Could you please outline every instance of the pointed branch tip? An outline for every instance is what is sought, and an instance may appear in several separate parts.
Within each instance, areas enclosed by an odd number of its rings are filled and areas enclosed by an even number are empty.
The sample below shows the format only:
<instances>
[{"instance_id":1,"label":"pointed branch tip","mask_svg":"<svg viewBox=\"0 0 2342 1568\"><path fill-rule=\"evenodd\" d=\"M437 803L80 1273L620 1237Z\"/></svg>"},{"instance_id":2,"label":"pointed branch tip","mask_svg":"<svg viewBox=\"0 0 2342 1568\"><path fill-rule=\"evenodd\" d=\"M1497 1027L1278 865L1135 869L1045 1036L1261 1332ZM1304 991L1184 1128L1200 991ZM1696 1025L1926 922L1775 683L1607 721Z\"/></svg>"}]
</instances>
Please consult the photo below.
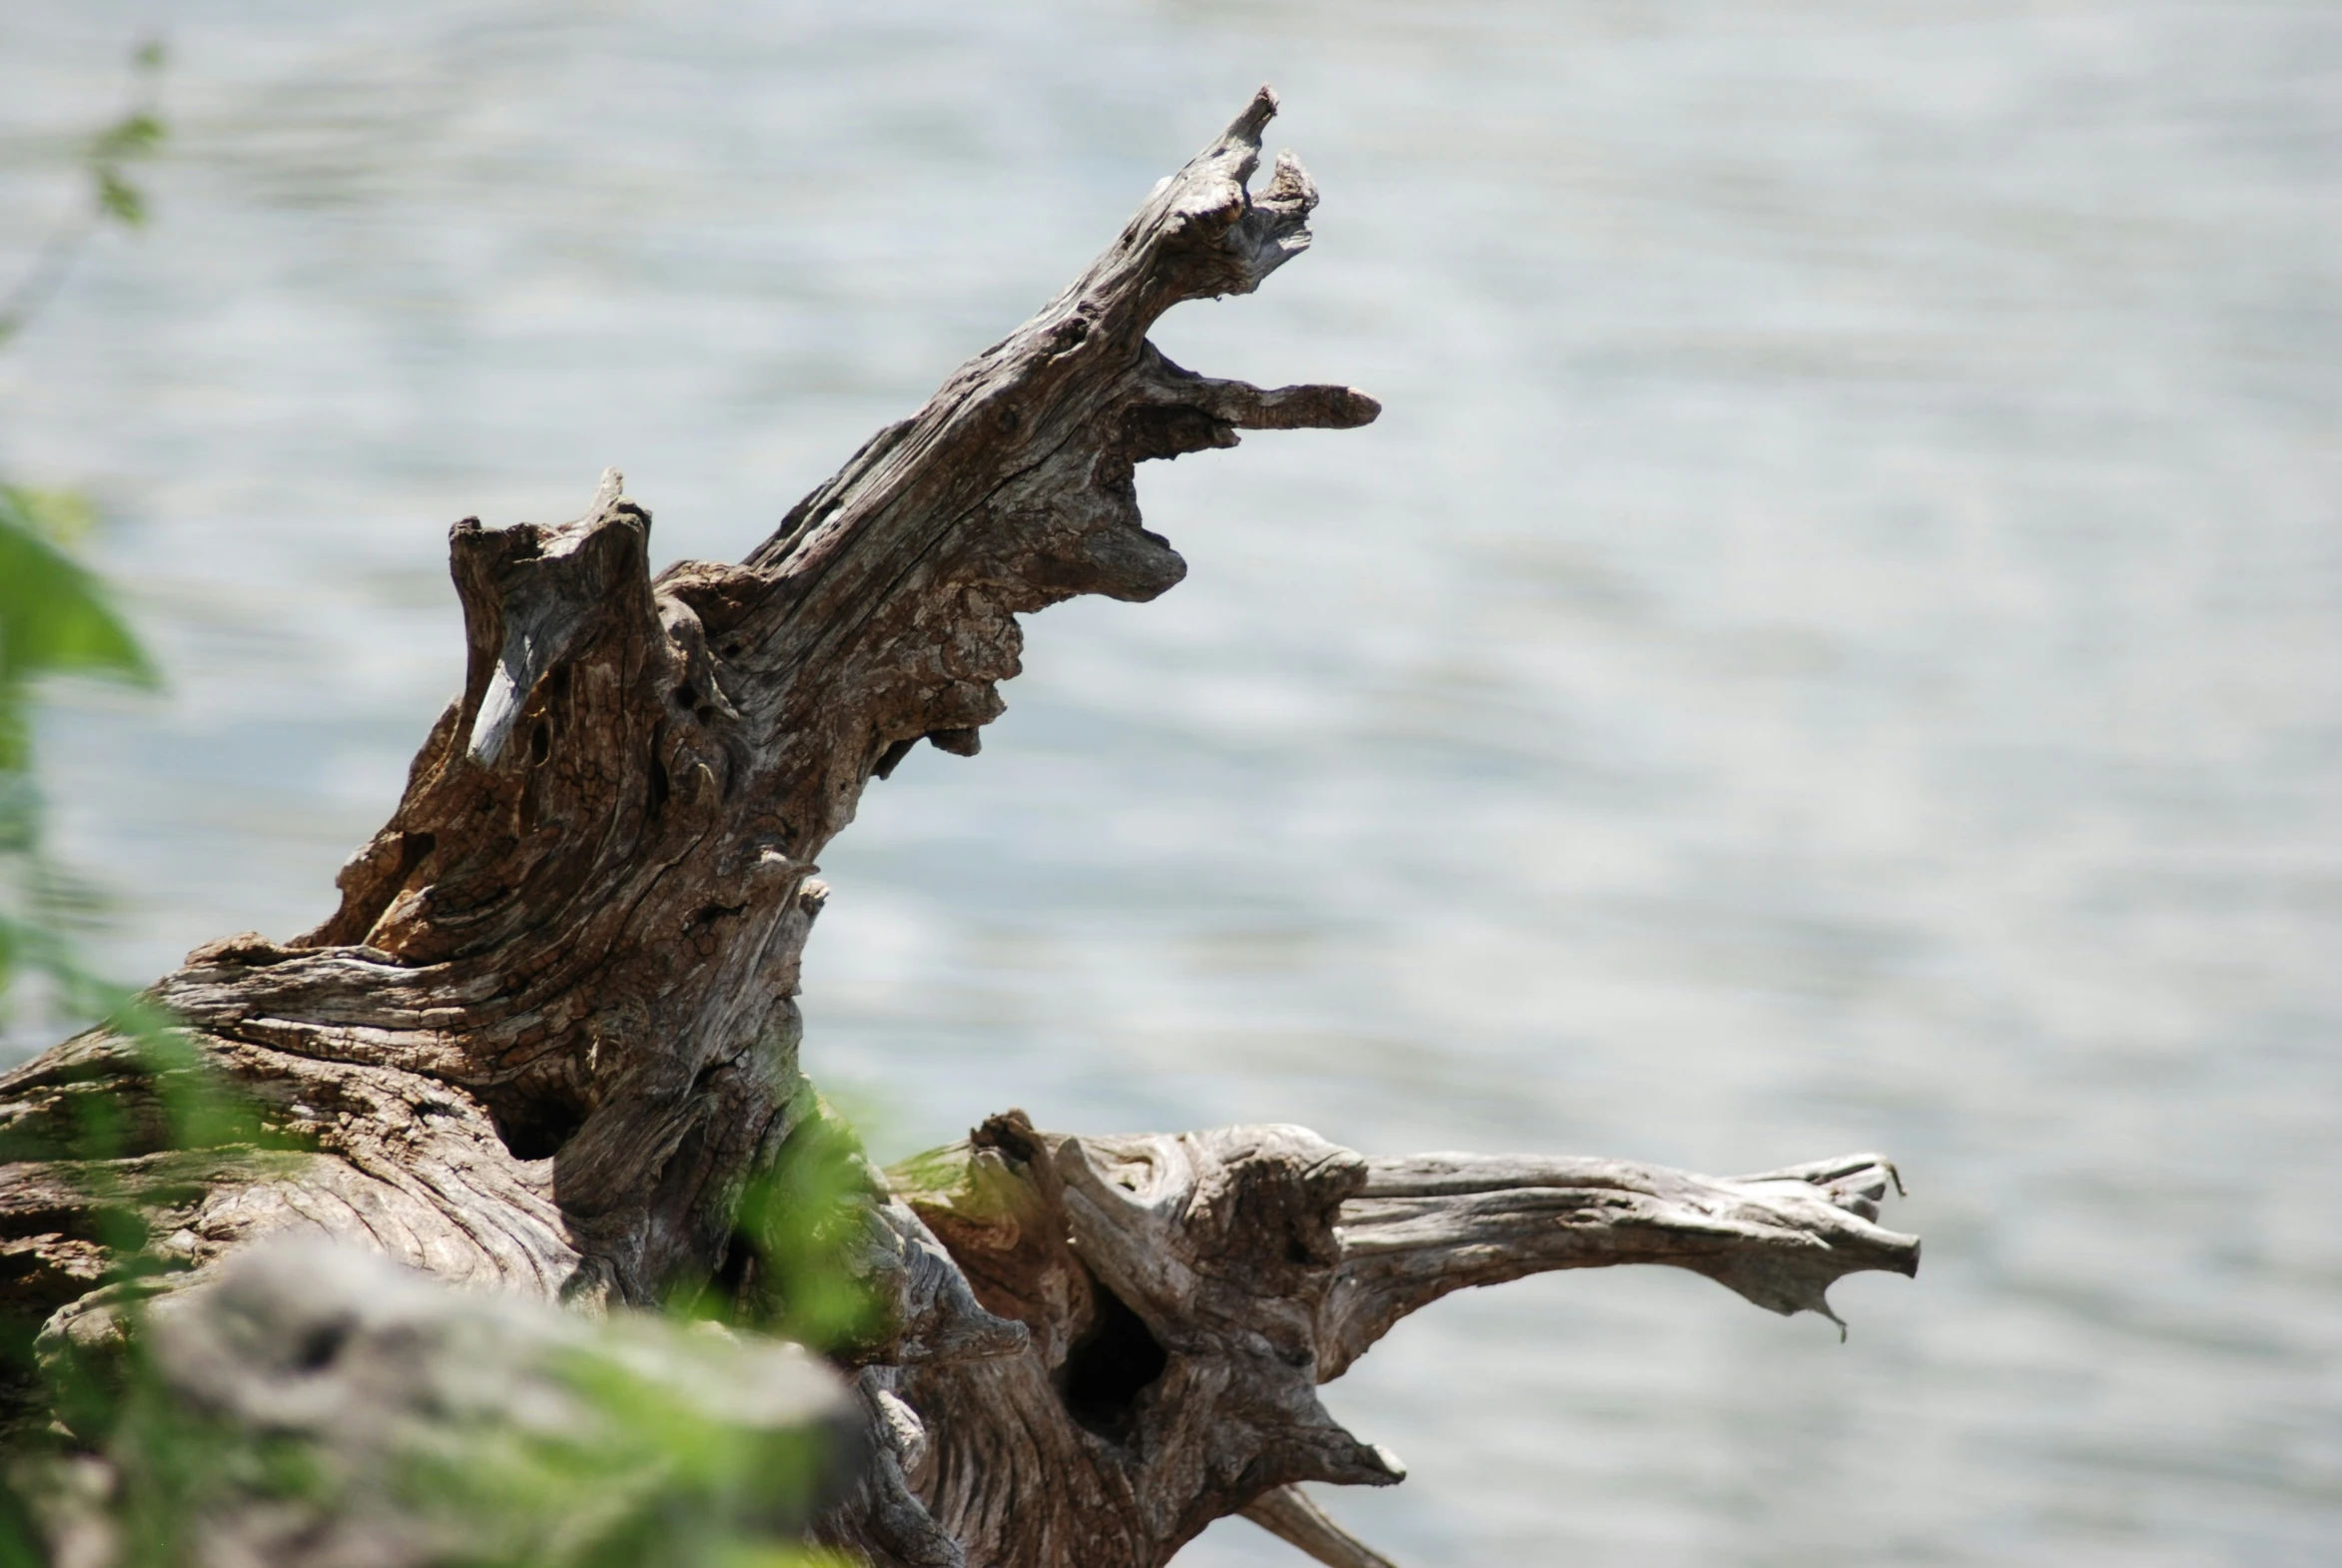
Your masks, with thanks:
<instances>
[{"instance_id":1,"label":"pointed branch tip","mask_svg":"<svg viewBox=\"0 0 2342 1568\"><path fill-rule=\"evenodd\" d=\"M1328 1568L1395 1568L1395 1564L1342 1529L1298 1487L1289 1485L1270 1490L1241 1511L1242 1516Z\"/></svg>"},{"instance_id":2,"label":"pointed branch tip","mask_svg":"<svg viewBox=\"0 0 2342 1568\"><path fill-rule=\"evenodd\" d=\"M1280 99L1272 85L1264 84L1256 90L1251 100L1228 127L1222 139L1227 142L1246 145L1257 151L1261 133L1278 112Z\"/></svg>"}]
</instances>

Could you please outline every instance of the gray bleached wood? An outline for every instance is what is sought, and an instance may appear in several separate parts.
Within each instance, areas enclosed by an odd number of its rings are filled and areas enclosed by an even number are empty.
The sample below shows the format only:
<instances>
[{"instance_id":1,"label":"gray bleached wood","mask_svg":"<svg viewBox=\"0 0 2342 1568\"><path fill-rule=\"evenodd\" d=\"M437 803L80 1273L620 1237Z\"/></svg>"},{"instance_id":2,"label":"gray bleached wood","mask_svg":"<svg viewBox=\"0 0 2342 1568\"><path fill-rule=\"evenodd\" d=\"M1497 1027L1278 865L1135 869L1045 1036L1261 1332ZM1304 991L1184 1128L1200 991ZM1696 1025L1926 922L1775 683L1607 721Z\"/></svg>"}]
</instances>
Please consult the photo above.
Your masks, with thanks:
<instances>
[{"instance_id":1,"label":"gray bleached wood","mask_svg":"<svg viewBox=\"0 0 2342 1568\"><path fill-rule=\"evenodd\" d=\"M1345 1270L1332 1305L1334 1373L1347 1365L1400 1316L1460 1287L1496 1283L1535 1271L1636 1262L1663 1263L1706 1274L1760 1305L1784 1315L1809 1310L1839 1321L1827 1302L1828 1285L1856 1267L1917 1273L1920 1241L1876 1225L1885 1191L1901 1177L1886 1158L1866 1153L1750 1176L1720 1178L1608 1160L1444 1155L1369 1161L1362 1191L1341 1210Z\"/></svg>"},{"instance_id":2,"label":"gray bleached wood","mask_svg":"<svg viewBox=\"0 0 2342 1568\"><path fill-rule=\"evenodd\" d=\"M1181 370L1146 334L1177 302L1248 291L1305 248L1315 188L1289 154L1250 192L1274 96L1263 89L1220 137L1160 186L1093 266L1025 325L960 368L916 414L877 433L741 562L649 567L649 516L610 471L574 522L453 527L449 560L466 627L465 683L426 736L390 822L343 867L337 912L287 943L248 934L207 945L154 987L191 1049L307 1148L270 1154L166 1147L174 1068L101 1029L0 1078L0 1305L45 1319L44 1344L105 1347L121 1329L100 1191L146 1212L151 1262L197 1283L257 1240L291 1229L346 1238L450 1282L497 1287L595 1312L738 1270L737 1196L819 1114L798 1066L800 957L827 895L814 863L868 786L921 741L972 756L1022 650L1020 616L1084 592L1144 602L1180 580L1184 562L1141 522L1133 476L1139 462L1235 444L1239 429L1351 428L1375 417L1375 400L1345 386L1260 389ZM1450 1289L1550 1268L1660 1261L1705 1272L1772 1310L1824 1309L1828 1282L1853 1268L1915 1268L1918 1243L1873 1224L1890 1168L1867 1157L1726 1181L1595 1160L1365 1159L1290 1127L1110 1139L1040 1134L1015 1114L873 1185L864 1265L893 1305L890 1331L847 1357L873 1460L823 1532L880 1564L1156 1568L1214 1518L1248 1509L1305 1532L1294 1482L1392 1483L1398 1462L1333 1423L1314 1393L1402 1315ZM74 1159L93 1107L125 1134L113 1160Z\"/></svg>"},{"instance_id":3,"label":"gray bleached wood","mask_svg":"<svg viewBox=\"0 0 2342 1568\"><path fill-rule=\"evenodd\" d=\"M1215 1517L1259 1508L1262 1523L1315 1552L1349 1550L1307 1520L1322 1511L1270 1495L1301 1481L1386 1485L1405 1475L1389 1451L1340 1427L1316 1395L1400 1317L1450 1290L1555 1269L1657 1261L1706 1273L1775 1311L1827 1310L1827 1286L1850 1271L1917 1271L1919 1241L1874 1223L1892 1169L1864 1155L1728 1180L1620 1162L1446 1155L1372 1161L1293 1126L1236 1127L1178 1135L1077 1137L1041 1132L1014 1111L986 1122L966 1143L895 1167L889 1180L962 1266L983 1309L1026 1325L1027 1344L997 1356L908 1369L891 1387L923 1421L923 1444L900 1468L911 1503L986 1568L1156 1568ZM846 1524L837 1537L885 1562L889 1543Z\"/></svg>"},{"instance_id":4,"label":"gray bleached wood","mask_svg":"<svg viewBox=\"0 0 2342 1568\"><path fill-rule=\"evenodd\" d=\"M1393 1563L1341 1529L1299 1487L1290 1485L1273 1489L1242 1510L1242 1516L1330 1568L1397 1568Z\"/></svg>"}]
</instances>

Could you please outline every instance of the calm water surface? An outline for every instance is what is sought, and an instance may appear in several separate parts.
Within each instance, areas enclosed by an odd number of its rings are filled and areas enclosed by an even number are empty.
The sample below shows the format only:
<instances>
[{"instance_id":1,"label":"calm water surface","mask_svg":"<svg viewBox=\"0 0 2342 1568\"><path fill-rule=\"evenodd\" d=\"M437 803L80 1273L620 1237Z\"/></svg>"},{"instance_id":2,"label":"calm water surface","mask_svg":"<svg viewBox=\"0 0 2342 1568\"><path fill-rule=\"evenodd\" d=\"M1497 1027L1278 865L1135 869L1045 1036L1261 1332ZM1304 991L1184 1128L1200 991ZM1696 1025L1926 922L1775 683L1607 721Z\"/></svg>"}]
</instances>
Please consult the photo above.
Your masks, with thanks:
<instances>
[{"instance_id":1,"label":"calm water surface","mask_svg":"<svg viewBox=\"0 0 2342 1568\"><path fill-rule=\"evenodd\" d=\"M0 463L21 480L92 486L115 519L99 547L173 676L167 701L72 695L42 732L62 847L126 898L109 962L143 978L218 933L308 926L460 671L444 526L574 516L607 462L656 513L661 555L737 555L860 440L1054 292L1264 78L1325 194L1317 250L1254 299L1184 308L1160 333L1174 358L1217 375L1353 381L1389 405L1369 431L1270 435L1142 474L1149 515L1193 565L1164 602L1052 610L978 762L920 751L825 859L836 894L807 968L808 1066L901 1154L1012 1104L1069 1130L1298 1120L1356 1148L1588 1151L1731 1172L1876 1146L1905 1163L1927 1271L1841 1285L1852 1341L1674 1274L1565 1274L1440 1304L1328 1391L1336 1412L1413 1463L1405 1487L1330 1499L1346 1522L1409 1565L2310 1565L2342 1561L2342 35L2335 5L1976 0L1455 4L312 5L13 0L0 19L0 274L69 200L58 152L118 99L124 45L160 13L177 43L151 233L101 242L49 315L0 361ZM1233 1521L1180 1558L1198 1568L1299 1560Z\"/></svg>"}]
</instances>

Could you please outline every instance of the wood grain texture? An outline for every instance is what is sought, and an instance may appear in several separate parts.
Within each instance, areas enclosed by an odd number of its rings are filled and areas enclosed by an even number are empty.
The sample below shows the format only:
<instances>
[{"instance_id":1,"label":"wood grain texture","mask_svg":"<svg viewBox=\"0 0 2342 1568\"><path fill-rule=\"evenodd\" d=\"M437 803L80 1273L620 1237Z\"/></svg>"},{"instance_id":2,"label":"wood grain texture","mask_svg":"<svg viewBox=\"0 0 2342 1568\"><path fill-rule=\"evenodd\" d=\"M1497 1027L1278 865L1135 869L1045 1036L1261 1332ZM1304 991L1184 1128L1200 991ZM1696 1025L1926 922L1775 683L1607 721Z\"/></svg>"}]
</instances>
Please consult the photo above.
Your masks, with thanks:
<instances>
[{"instance_id":1,"label":"wood grain texture","mask_svg":"<svg viewBox=\"0 0 2342 1568\"><path fill-rule=\"evenodd\" d=\"M1029 1342L995 1357L915 1367L890 1385L924 1425L922 1442L901 1467L909 1492L972 1563L1008 1568L1156 1568L1208 1523L1302 1481L1386 1486L1404 1477L1396 1456L1335 1423L1316 1395L1405 1314L1455 1289L1554 1270L1649 1261L1700 1271L1774 1311L1828 1310L1827 1286L1851 1271L1917 1272L1919 1241L1874 1222L1894 1172L1876 1156L1857 1156L1744 1178L1716 1178L1614 1161L1441 1155L1373 1161L1289 1125L1102 1138L1043 1133L1016 1111L987 1121L964 1143L893 1169L892 1185L959 1262L985 1310L1025 1324ZM1305 1501L1267 1503L1263 1526L1307 1534L1319 1553L1340 1549ZM891 1542L847 1531L844 1538L884 1561Z\"/></svg>"},{"instance_id":2,"label":"wood grain texture","mask_svg":"<svg viewBox=\"0 0 2342 1568\"><path fill-rule=\"evenodd\" d=\"M290 942L248 934L206 945L152 989L195 1052L304 1146L297 1153L167 1149L172 1068L128 1038L92 1031L0 1080L0 1304L46 1317L45 1343L104 1343L120 1329L102 1209L129 1194L150 1219L146 1250L184 1284L280 1230L344 1236L452 1283L496 1286L590 1311L655 1303L676 1280L725 1276L740 1190L818 1111L798 1067L800 958L826 896L815 863L869 786L921 741L971 757L1020 663L1023 615L1084 592L1144 602L1180 581L1185 564L1139 516L1136 464L1236 443L1239 430L1361 426L1379 405L1344 386L1261 389L1173 366L1146 335L1178 302L1249 291L1307 247L1316 190L1289 154L1251 191L1275 97L1264 88L1219 138L1159 186L1097 262L1022 328L961 366L917 414L880 431L738 563L648 568L649 513L607 472L581 516L561 525L456 523L448 543L468 648L464 688L425 737L391 818L342 869L336 914ZM1214 1518L1243 1510L1332 1563L1339 1533L1291 1484L1393 1482L1398 1462L1334 1424L1314 1395L1402 1315L1452 1289L1544 1269L1648 1260L1701 1270L1772 1310L1825 1309L1828 1282L1853 1268L1915 1268L1918 1243L1874 1224L1889 1167L1869 1157L1727 1181L1602 1161L1363 1158L1292 1127L1105 1139L1042 1134L1014 1113L872 1187L865 1266L892 1304L888 1331L846 1358L875 1457L824 1531L879 1564L1158 1565ZM113 1160L73 1158L94 1106L122 1133Z\"/></svg>"}]
</instances>

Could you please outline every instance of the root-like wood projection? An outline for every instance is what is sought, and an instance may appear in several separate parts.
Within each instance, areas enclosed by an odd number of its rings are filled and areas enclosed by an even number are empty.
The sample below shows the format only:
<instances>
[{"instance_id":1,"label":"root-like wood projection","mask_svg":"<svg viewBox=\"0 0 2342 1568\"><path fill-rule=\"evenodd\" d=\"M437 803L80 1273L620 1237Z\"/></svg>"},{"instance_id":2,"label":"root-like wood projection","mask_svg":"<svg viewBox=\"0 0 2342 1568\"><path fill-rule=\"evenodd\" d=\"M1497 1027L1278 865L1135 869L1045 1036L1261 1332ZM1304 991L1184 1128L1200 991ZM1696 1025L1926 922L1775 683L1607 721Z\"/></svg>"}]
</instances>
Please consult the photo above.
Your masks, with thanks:
<instances>
[{"instance_id":1,"label":"root-like wood projection","mask_svg":"<svg viewBox=\"0 0 2342 1568\"><path fill-rule=\"evenodd\" d=\"M1179 301L1247 292L1306 247L1314 187L1289 154L1248 192L1274 99L1264 89L1221 137L1161 186L1092 268L1020 330L964 365L914 417L880 431L739 564L648 569L648 515L609 473L583 518L558 526L457 524L449 542L470 652L464 690L429 732L392 818L343 869L341 908L317 930L284 944L248 934L204 947L154 989L202 1054L312 1148L258 1162L161 1154L155 1072L126 1041L98 1032L61 1046L0 1083L0 1291L49 1317L50 1343L103 1341L114 1319L86 1182L56 1160L93 1101L113 1107L133 1140L105 1176L152 1215L151 1248L193 1278L263 1234L303 1227L357 1239L448 1280L501 1285L587 1309L654 1302L672 1279L723 1272L738 1192L814 1113L798 1069L798 960L825 895L814 862L867 786L921 740L970 756L1019 662L1021 615L1082 592L1144 602L1180 580L1182 560L1139 521L1134 465L1237 441L1237 430L1364 425L1378 404L1347 387L1261 389L1184 372L1147 341L1151 324ZM893 1291L893 1329L855 1367L878 1455L827 1533L883 1564L1155 1566L1215 1517L1240 1510L1328 1564L1378 1562L1290 1488L1302 1480L1388 1484L1401 1474L1391 1455L1335 1426L1314 1395L1402 1315L1452 1289L1548 1269L1659 1261L1702 1271L1772 1310L1824 1309L1827 1284L1852 1269L1915 1269L1918 1242L1873 1224L1891 1168L1869 1156L1725 1181L1603 1161L1437 1157L1373 1161L1282 1126L1161 1137L1076 1138L1036 1131L1017 1113L988 1120L966 1144L893 1172L869 1258Z\"/></svg>"}]
</instances>

